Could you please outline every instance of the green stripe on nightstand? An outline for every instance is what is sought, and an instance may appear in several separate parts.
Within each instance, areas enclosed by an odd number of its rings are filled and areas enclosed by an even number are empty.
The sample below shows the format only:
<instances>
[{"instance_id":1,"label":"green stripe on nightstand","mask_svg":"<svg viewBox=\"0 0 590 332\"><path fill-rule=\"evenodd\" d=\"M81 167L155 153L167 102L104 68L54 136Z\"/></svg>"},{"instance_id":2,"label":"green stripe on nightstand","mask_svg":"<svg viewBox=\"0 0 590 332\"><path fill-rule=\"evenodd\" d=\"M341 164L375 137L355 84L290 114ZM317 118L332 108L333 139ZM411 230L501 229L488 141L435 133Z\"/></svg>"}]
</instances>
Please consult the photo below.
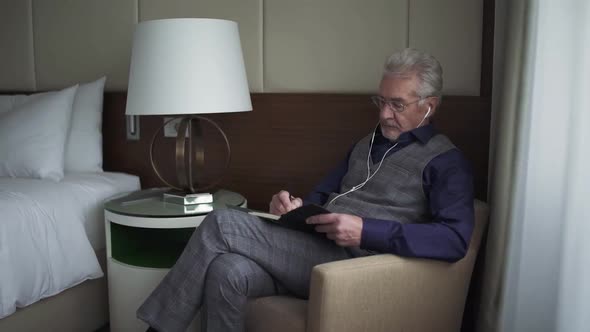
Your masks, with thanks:
<instances>
[{"instance_id":1,"label":"green stripe on nightstand","mask_svg":"<svg viewBox=\"0 0 590 332\"><path fill-rule=\"evenodd\" d=\"M193 232L195 228L167 229L159 229L130 227L114 223L110 223L111 227L111 241L112 257L118 261L130 265L143 267L162 268L168 268L172 267L180 255Z\"/></svg>"}]
</instances>

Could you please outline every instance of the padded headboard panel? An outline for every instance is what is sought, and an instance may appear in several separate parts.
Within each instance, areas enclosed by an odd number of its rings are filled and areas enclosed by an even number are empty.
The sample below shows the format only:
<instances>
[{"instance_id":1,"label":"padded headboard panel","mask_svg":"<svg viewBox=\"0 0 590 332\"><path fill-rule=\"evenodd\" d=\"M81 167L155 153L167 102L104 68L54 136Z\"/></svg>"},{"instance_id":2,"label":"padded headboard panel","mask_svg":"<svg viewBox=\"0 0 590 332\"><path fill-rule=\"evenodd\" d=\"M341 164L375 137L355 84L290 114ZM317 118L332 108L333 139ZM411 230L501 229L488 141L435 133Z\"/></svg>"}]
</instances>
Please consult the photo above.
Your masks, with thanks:
<instances>
[{"instance_id":1,"label":"padded headboard panel","mask_svg":"<svg viewBox=\"0 0 590 332\"><path fill-rule=\"evenodd\" d=\"M377 122L377 111L369 100L369 95L359 94L252 94L253 112L210 115L227 133L231 145L232 157L229 171L221 186L242 193L248 200L250 207L266 209L272 195L281 189L287 189L298 195L305 195L332 168L345 157L347 152L356 141L371 131ZM126 141L124 114L125 108L125 92L108 92L105 97L103 134L104 140L104 170L129 172L140 175L143 187L164 186L153 173L149 160L149 148L151 137L163 123L162 117L141 117L141 137L139 141ZM443 98L443 102L434 119L437 128L449 137L470 158L475 171L475 184L477 196L484 200L487 187L487 170L489 131L489 101L480 97L465 97L449 96ZM156 151L156 161L166 179L174 179L174 138L162 138L161 133ZM212 139L205 143L207 157L211 156L206 167L207 174L215 175L218 167L223 165L223 147L221 139L211 130L206 130L205 134Z\"/></svg>"}]
</instances>

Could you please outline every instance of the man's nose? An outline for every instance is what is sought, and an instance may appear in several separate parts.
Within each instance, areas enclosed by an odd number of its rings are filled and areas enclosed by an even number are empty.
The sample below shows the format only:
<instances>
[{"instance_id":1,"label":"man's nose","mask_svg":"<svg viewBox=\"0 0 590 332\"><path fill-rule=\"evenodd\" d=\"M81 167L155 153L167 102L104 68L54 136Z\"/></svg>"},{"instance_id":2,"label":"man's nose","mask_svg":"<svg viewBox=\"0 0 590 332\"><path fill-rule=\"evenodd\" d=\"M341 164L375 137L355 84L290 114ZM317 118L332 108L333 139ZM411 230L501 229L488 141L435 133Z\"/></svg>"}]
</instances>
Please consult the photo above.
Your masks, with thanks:
<instances>
[{"instance_id":1,"label":"man's nose","mask_svg":"<svg viewBox=\"0 0 590 332\"><path fill-rule=\"evenodd\" d=\"M380 117L393 117L395 113L391 107L388 105L386 104L380 107L380 109L379 114L380 112Z\"/></svg>"}]
</instances>

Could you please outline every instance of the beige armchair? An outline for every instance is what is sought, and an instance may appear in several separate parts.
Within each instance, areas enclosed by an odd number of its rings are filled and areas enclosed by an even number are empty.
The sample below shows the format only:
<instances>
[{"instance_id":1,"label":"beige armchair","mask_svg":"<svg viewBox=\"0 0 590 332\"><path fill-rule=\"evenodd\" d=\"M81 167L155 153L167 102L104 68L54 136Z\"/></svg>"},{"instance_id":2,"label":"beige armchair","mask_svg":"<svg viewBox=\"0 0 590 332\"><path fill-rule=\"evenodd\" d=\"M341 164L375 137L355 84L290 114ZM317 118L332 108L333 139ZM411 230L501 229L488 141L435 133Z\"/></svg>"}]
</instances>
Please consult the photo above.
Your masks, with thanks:
<instances>
[{"instance_id":1,"label":"beige armchair","mask_svg":"<svg viewBox=\"0 0 590 332\"><path fill-rule=\"evenodd\" d=\"M389 254L385 254L334 262L316 266L312 271L310 297L308 301L286 296L265 297L252 300L248 303L246 322L247 332L306 332L417 331L459 331L471 275L481 240L483 230L487 224L488 212L486 204L480 201L475 201L475 209L476 223L467 255L457 263L448 263L435 260L404 258Z\"/></svg>"}]
</instances>

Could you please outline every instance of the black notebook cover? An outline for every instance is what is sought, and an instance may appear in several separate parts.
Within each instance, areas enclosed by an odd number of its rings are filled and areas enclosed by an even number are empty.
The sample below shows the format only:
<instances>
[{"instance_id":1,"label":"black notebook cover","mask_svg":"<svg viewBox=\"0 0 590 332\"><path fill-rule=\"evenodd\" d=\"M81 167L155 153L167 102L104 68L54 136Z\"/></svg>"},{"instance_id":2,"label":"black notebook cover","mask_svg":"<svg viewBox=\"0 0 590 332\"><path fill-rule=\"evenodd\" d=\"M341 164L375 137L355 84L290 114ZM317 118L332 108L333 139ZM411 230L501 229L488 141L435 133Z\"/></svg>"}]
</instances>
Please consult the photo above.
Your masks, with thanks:
<instances>
[{"instance_id":1,"label":"black notebook cover","mask_svg":"<svg viewBox=\"0 0 590 332\"><path fill-rule=\"evenodd\" d=\"M239 210L259 217L263 220L288 228L309 233L315 233L315 225L308 224L304 221L309 217L321 214L331 213L330 211L318 205L311 204L309 205L305 205L290 211L287 213L279 216L264 212L233 206L227 206L230 208Z\"/></svg>"}]
</instances>

